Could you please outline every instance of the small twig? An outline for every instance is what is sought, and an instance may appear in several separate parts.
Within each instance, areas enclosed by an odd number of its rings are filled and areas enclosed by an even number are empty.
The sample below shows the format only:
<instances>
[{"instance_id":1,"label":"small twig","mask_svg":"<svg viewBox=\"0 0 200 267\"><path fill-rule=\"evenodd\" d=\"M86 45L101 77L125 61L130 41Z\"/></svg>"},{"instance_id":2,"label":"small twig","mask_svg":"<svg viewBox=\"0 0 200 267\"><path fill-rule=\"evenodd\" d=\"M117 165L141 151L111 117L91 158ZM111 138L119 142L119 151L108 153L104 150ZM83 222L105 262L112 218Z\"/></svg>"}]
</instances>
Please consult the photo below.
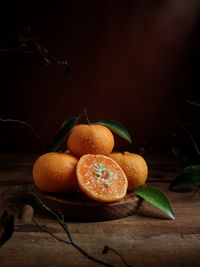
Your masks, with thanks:
<instances>
[{"instance_id":1,"label":"small twig","mask_svg":"<svg viewBox=\"0 0 200 267\"><path fill-rule=\"evenodd\" d=\"M73 242L70 231L69 230L69 229L65 223L64 219L64 215L62 213L60 209L59 208L59 212L61 217L60 221L61 219L62 226L63 228L67 234L70 241Z\"/></svg>"},{"instance_id":2,"label":"small twig","mask_svg":"<svg viewBox=\"0 0 200 267\"><path fill-rule=\"evenodd\" d=\"M197 188L193 193L191 197L193 198L200 190L200 183Z\"/></svg>"},{"instance_id":3,"label":"small twig","mask_svg":"<svg viewBox=\"0 0 200 267\"><path fill-rule=\"evenodd\" d=\"M13 52L27 54L31 54L38 53L38 51L36 50L26 50L28 51L24 50L23 50L19 48L7 48L5 49L0 49L0 52L3 53Z\"/></svg>"},{"instance_id":4,"label":"small twig","mask_svg":"<svg viewBox=\"0 0 200 267\"><path fill-rule=\"evenodd\" d=\"M63 69L64 69L65 73L66 74L70 72L70 68L68 62L65 60L60 60L56 57L48 53L48 51L43 47L42 47L37 43L35 43L35 40L31 39L28 41L32 41L33 45L37 48L35 49L25 50L20 47L18 48L10 48L0 49L0 52L3 53L7 53L11 52L25 54L34 54L39 55L42 57L48 67L52 62L51 63L50 59L56 63L59 66Z\"/></svg>"},{"instance_id":5,"label":"small twig","mask_svg":"<svg viewBox=\"0 0 200 267\"><path fill-rule=\"evenodd\" d=\"M193 144L198 155L199 157L200 155L200 151L193 137L188 130L184 125L181 125L181 126L190 138L192 142L192 144Z\"/></svg>"},{"instance_id":6,"label":"small twig","mask_svg":"<svg viewBox=\"0 0 200 267\"><path fill-rule=\"evenodd\" d=\"M42 226L33 218L32 219L32 220L35 224L36 225L43 231L47 233L57 240L66 244L70 244L72 243L65 240L61 239L55 235L51 232L46 229L46 228Z\"/></svg>"},{"instance_id":7,"label":"small twig","mask_svg":"<svg viewBox=\"0 0 200 267\"><path fill-rule=\"evenodd\" d=\"M200 104L189 100L186 100L186 102L192 105L194 105L198 107L200 107Z\"/></svg>"},{"instance_id":8,"label":"small twig","mask_svg":"<svg viewBox=\"0 0 200 267\"><path fill-rule=\"evenodd\" d=\"M100 259L94 257L90 255L86 252L73 241L70 231L65 223L64 218L64 216L60 210L59 209L60 216L52 210L47 206L44 203L35 193L31 192L31 193L39 203L41 207L42 207L45 209L56 218L59 223L66 233L70 241L69 242L56 237L55 235L48 231L49 230L43 229L43 230L48 233L59 241L64 243L72 245L74 247L85 256L89 259L95 262L97 262L105 266L110 267L114 267L114 266ZM34 223L40 227L42 230L42 227L38 224L36 220L34 218Z\"/></svg>"},{"instance_id":9,"label":"small twig","mask_svg":"<svg viewBox=\"0 0 200 267\"><path fill-rule=\"evenodd\" d=\"M106 254L109 250L113 252L119 256L123 262L127 267L133 267L133 266L128 264L122 255L117 251L111 247L105 246L103 251L101 252L104 254Z\"/></svg>"},{"instance_id":10,"label":"small twig","mask_svg":"<svg viewBox=\"0 0 200 267\"><path fill-rule=\"evenodd\" d=\"M26 122L18 120L12 119L1 119L0 117L0 122L11 123L17 123L22 125L28 127L35 136L36 138L40 140L41 143L41 138L39 134L37 132L31 125Z\"/></svg>"}]
</instances>

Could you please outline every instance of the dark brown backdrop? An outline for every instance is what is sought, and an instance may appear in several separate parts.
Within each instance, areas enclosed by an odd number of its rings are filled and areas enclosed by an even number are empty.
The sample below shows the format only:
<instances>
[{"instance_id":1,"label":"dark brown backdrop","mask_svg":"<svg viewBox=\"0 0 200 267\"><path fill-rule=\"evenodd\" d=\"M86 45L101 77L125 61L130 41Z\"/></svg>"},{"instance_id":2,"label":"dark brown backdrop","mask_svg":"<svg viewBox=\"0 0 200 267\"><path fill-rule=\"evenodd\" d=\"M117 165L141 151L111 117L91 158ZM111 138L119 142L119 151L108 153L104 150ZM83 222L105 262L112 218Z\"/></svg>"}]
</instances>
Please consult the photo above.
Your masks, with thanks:
<instances>
[{"instance_id":1,"label":"dark brown backdrop","mask_svg":"<svg viewBox=\"0 0 200 267\"><path fill-rule=\"evenodd\" d=\"M141 1L76 1L57 1L53 3L44 4L34 1L27 1L16 4L8 3L1 8L1 48L15 46L19 34L23 27L30 25L34 36L38 37L39 42L47 48L51 54L55 55L62 59L67 59L71 68L71 73L66 76L54 66L46 67L41 58L37 56L18 53L0 53L1 78L0 83L2 95L0 103L1 118L8 118L21 120L30 123L37 131L45 142L49 141L64 119L80 114L85 107L91 121L95 122L102 119L113 119L121 122L126 126L134 140L133 146L128 150L134 150L145 143L149 143L157 150L168 151L173 133L183 131L179 125L199 117L199 110L185 100L199 101L199 6L198 1L179 0ZM27 129L15 124L1 123L1 150L16 151L33 151L36 147L34 137L30 137ZM127 149L127 145L123 141L119 149ZM198 135L195 129L195 137Z\"/></svg>"}]
</instances>

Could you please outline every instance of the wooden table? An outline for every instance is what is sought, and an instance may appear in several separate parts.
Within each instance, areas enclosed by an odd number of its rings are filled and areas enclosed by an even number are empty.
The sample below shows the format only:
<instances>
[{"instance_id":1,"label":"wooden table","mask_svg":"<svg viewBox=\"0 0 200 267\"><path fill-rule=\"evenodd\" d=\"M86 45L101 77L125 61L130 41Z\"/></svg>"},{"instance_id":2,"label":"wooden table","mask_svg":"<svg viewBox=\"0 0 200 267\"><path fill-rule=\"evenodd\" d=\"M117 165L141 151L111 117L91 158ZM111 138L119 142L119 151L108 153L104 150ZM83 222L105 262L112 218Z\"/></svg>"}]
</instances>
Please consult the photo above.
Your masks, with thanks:
<instances>
[{"instance_id":1,"label":"wooden table","mask_svg":"<svg viewBox=\"0 0 200 267\"><path fill-rule=\"evenodd\" d=\"M121 219L111 221L87 223L73 222L66 222L69 228L75 242L86 251L93 256L108 262L114 266L125 266L118 255L112 251L102 255L103 246L108 246L119 252L131 266L182 266L200 266L200 194L193 195L193 187L180 193L168 191L168 182L154 182L161 179L165 181L176 176L175 168L170 168L164 172L154 168L155 164L152 163L149 178L154 180L149 185L157 186L164 190L170 199L174 209L176 220L171 220L160 211L150 205L143 205L137 214ZM32 184L32 165L37 156L35 155L24 155L2 154L0 157L0 214L7 208L9 212L15 214L14 232L12 236L0 249L0 266L4 267L17 266L15 267L36 266L99 266L101 265L89 260L73 247L60 242L55 239L47 233L43 231L34 223L24 224L17 217L17 213L13 207L16 207L18 211L24 204L29 203L34 207L34 217L41 226L64 240L68 237L55 219L43 211L34 202L27 190Z\"/></svg>"}]
</instances>

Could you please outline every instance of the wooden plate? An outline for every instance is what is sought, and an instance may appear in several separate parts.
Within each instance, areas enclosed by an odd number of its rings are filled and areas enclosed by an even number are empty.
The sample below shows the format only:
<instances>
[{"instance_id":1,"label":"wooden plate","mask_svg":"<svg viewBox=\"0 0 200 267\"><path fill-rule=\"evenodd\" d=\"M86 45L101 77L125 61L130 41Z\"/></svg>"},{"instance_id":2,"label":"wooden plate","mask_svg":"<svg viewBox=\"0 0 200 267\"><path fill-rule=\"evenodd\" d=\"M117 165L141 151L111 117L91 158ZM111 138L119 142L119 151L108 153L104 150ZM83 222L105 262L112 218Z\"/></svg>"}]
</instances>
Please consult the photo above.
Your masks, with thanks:
<instances>
[{"instance_id":1,"label":"wooden plate","mask_svg":"<svg viewBox=\"0 0 200 267\"><path fill-rule=\"evenodd\" d=\"M118 219L132 215L137 211L141 204L141 199L137 197L134 193L128 193L124 199L120 201L112 203L102 203L91 199L81 192L66 194L59 195L47 193L41 191L36 188L36 192L42 201L53 210L57 212L59 208L64 215L66 220L73 221L89 222L90 221L102 221Z\"/></svg>"}]
</instances>

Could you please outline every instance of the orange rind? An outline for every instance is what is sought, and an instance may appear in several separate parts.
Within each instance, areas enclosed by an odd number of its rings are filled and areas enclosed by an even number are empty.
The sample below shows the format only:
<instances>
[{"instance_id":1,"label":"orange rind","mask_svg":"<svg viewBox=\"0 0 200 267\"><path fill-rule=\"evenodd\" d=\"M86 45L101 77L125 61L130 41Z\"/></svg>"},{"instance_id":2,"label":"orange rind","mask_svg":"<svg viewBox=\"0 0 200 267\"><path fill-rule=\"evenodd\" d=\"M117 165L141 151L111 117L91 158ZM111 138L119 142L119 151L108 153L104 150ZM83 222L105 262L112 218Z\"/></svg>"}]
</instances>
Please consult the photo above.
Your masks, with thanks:
<instances>
[{"instance_id":1,"label":"orange rind","mask_svg":"<svg viewBox=\"0 0 200 267\"><path fill-rule=\"evenodd\" d=\"M76 167L78 162L78 158L73 155L69 153L64 153L50 152L45 154L44 154L37 159L33 167L33 179L36 186L42 191L53 193L62 193L78 191L79 189L78 183L76 175Z\"/></svg>"},{"instance_id":2,"label":"orange rind","mask_svg":"<svg viewBox=\"0 0 200 267\"><path fill-rule=\"evenodd\" d=\"M67 148L74 154L80 157L84 155L85 154L98 154L107 155L111 153L113 149L114 145L114 138L112 133L108 128L101 125L95 124L87 125L83 124L79 124L73 128L67 140Z\"/></svg>"},{"instance_id":3,"label":"orange rind","mask_svg":"<svg viewBox=\"0 0 200 267\"><path fill-rule=\"evenodd\" d=\"M137 154L126 152L122 153L118 152L114 152L109 155L110 158L117 162L124 172L128 180L128 191L131 191L140 186L144 185L147 179L148 171L148 167L146 162L143 157Z\"/></svg>"}]
</instances>

